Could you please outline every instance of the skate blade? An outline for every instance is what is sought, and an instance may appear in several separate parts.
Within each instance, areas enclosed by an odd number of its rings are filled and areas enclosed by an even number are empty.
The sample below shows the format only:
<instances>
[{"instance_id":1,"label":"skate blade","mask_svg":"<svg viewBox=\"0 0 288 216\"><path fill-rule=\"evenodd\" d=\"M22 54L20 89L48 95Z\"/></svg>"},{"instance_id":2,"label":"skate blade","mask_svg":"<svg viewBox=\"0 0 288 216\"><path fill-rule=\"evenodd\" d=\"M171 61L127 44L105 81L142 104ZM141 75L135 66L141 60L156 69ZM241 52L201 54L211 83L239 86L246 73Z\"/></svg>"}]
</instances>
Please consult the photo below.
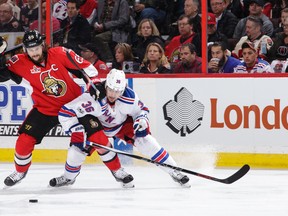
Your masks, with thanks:
<instances>
[{"instance_id":1,"label":"skate blade","mask_svg":"<svg viewBox=\"0 0 288 216\"><path fill-rule=\"evenodd\" d=\"M131 182L127 183L123 183L121 184L122 188L133 188L136 186L132 183L134 182Z\"/></svg>"},{"instance_id":2,"label":"skate blade","mask_svg":"<svg viewBox=\"0 0 288 216\"><path fill-rule=\"evenodd\" d=\"M188 182L184 184L181 184L181 187L184 188L191 188L191 186Z\"/></svg>"}]
</instances>

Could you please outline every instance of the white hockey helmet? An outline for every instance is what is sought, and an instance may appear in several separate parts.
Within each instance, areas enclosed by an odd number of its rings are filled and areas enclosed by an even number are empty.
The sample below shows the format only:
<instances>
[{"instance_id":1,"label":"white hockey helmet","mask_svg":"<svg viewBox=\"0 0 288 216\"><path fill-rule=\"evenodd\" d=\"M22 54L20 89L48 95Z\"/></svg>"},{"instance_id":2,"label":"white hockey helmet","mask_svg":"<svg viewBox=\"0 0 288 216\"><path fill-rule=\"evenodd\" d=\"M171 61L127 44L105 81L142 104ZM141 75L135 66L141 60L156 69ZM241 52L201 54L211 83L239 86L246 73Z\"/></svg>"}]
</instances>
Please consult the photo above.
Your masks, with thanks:
<instances>
[{"instance_id":1,"label":"white hockey helmet","mask_svg":"<svg viewBox=\"0 0 288 216\"><path fill-rule=\"evenodd\" d=\"M126 78L125 74L123 70L113 69L107 74L106 81L106 87L108 87L113 90L116 91L123 93L126 87Z\"/></svg>"}]
</instances>

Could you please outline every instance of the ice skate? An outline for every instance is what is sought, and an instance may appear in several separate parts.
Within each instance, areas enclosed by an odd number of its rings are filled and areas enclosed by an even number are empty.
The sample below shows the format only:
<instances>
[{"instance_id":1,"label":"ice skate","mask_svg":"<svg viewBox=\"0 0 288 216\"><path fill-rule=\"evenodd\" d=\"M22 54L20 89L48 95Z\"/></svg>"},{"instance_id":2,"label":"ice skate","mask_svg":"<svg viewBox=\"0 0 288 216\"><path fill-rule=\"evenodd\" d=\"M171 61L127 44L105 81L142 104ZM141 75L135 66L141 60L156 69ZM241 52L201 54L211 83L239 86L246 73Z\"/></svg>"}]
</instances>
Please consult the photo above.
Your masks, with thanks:
<instances>
[{"instance_id":1,"label":"ice skate","mask_svg":"<svg viewBox=\"0 0 288 216\"><path fill-rule=\"evenodd\" d=\"M63 176L59 176L61 177L57 177L50 180L49 185L52 187L59 187L66 186L74 184L74 183L76 179L75 177L73 180L67 178Z\"/></svg>"},{"instance_id":2,"label":"ice skate","mask_svg":"<svg viewBox=\"0 0 288 216\"><path fill-rule=\"evenodd\" d=\"M4 181L4 183L5 185L11 187L9 186L14 186L15 184L20 183L20 182L24 177L25 179L25 177L27 173L27 171L25 172L19 172L15 171L7 177L6 178Z\"/></svg>"},{"instance_id":3,"label":"ice skate","mask_svg":"<svg viewBox=\"0 0 288 216\"><path fill-rule=\"evenodd\" d=\"M189 183L189 178L185 175L182 174L178 171L174 171L170 174L173 180L181 185L181 186L189 188L190 187L192 186Z\"/></svg>"},{"instance_id":4,"label":"ice skate","mask_svg":"<svg viewBox=\"0 0 288 216\"><path fill-rule=\"evenodd\" d=\"M132 175L127 173L128 172L125 172L123 168L121 168L116 171L111 171L116 180L117 181L122 183L122 187L125 188L132 188L134 187L133 180L134 179Z\"/></svg>"}]
</instances>

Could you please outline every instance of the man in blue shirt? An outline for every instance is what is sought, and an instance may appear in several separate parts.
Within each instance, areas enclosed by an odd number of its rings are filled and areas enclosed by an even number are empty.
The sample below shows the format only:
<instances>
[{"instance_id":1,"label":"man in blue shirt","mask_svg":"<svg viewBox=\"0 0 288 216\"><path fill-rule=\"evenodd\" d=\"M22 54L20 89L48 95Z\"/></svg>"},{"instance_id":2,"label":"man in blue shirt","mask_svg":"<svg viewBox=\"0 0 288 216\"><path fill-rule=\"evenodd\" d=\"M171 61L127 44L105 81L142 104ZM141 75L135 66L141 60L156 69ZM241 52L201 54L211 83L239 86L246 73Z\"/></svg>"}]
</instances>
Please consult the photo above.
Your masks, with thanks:
<instances>
[{"instance_id":1,"label":"man in blue shirt","mask_svg":"<svg viewBox=\"0 0 288 216\"><path fill-rule=\"evenodd\" d=\"M227 55L227 51L226 47L223 43L217 42L213 42L209 47L210 55L211 53L211 58L208 63L208 73L233 73L234 71L234 67L235 67L240 64L240 60L237 59L233 57Z\"/></svg>"}]
</instances>

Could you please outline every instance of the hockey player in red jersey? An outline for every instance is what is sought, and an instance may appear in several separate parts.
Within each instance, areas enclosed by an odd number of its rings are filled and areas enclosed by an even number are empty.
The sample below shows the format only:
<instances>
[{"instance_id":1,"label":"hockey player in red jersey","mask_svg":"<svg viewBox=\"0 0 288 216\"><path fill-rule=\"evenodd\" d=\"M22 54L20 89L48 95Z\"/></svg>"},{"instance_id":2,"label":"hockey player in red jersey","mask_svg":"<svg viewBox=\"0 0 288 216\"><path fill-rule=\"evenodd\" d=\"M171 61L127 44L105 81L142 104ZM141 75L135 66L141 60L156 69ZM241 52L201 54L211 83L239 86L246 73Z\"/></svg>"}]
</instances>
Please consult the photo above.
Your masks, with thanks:
<instances>
[{"instance_id":1,"label":"hockey player in red jersey","mask_svg":"<svg viewBox=\"0 0 288 216\"><path fill-rule=\"evenodd\" d=\"M102 83L103 85L100 89L104 90L106 97L92 102L89 94L85 93L62 107L59 113L59 120L64 130L69 131L72 126L78 123L78 119L88 115L97 116L104 128L105 135L112 139L115 144L120 140L129 144L133 144L138 150L142 154L147 156L153 160L161 163L165 163L173 166L177 165L172 157L157 141L150 133L150 129L148 117L149 111L143 102L139 98L135 91L127 87L125 74L122 70L112 69L107 75L106 80ZM178 171L173 169L160 167L170 175L174 181L184 187L190 187L189 178ZM72 154L73 149L71 149L71 153L67 157L66 165L71 163L75 166L80 166L84 161L86 157L75 157L80 153ZM66 169L65 168L64 175L51 179L50 185L58 179L67 178L74 181L79 172L72 172ZM87 144L89 147L89 140Z\"/></svg>"},{"instance_id":2,"label":"hockey player in red jersey","mask_svg":"<svg viewBox=\"0 0 288 216\"><path fill-rule=\"evenodd\" d=\"M5 186L12 186L21 181L26 175L31 164L32 158L32 154L35 145L40 143L45 135L55 126L59 124L58 117L58 112L62 106L76 98L82 94L81 87L75 82L73 78L81 78L88 82L83 73L84 73L93 80L98 74L97 70L88 62L71 50L68 50L63 47L48 48L39 32L35 30L25 32L23 39L23 44L24 54L13 55L5 65L3 63L3 54L1 58L0 79L1 82L11 79L20 84L22 80L26 80L32 88L33 107L19 129L19 136L16 142L14 160L16 170L4 180ZM96 117L92 118L89 116L78 120L85 126L80 125L76 125L68 132L71 136L70 146L75 147L83 148L83 143L79 143L79 139L82 141L84 136L89 140L107 146L111 146L107 138L103 133L102 126ZM109 160L103 157L103 162L111 171L115 177L115 175L121 176L120 180L127 182L133 180L132 176L124 171L120 163L118 156L109 152L97 148L97 152L102 155L107 153L110 157ZM0 42L1 49L6 43L1 37ZM79 167L67 167L67 169L73 170L77 170ZM94 121L94 124L87 124L85 123Z\"/></svg>"}]
</instances>

